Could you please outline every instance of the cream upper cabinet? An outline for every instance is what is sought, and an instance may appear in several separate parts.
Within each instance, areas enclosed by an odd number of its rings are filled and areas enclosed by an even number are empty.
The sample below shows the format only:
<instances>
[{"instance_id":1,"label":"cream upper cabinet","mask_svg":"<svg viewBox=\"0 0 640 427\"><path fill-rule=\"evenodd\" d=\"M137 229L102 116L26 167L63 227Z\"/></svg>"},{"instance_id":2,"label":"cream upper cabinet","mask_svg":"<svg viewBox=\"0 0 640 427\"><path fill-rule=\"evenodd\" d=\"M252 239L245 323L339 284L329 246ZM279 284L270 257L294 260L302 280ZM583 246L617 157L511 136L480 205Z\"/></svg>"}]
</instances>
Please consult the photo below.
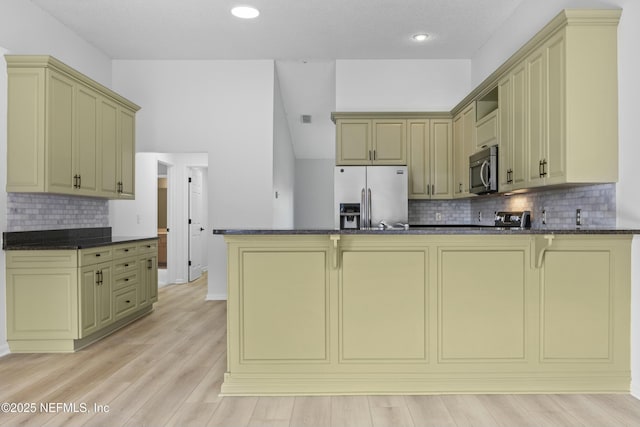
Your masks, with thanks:
<instances>
[{"instance_id":1,"label":"cream upper cabinet","mask_svg":"<svg viewBox=\"0 0 640 427\"><path fill-rule=\"evenodd\" d=\"M528 92L528 143L528 187L569 183L599 183L616 182L618 175L617 76L617 23L620 11L603 11L602 15L592 12L584 12L586 17L593 17L593 21L585 22L579 14L574 19L581 25L572 25L572 18L569 14L569 23L545 40L541 47L526 58L529 79Z\"/></svg>"},{"instance_id":2,"label":"cream upper cabinet","mask_svg":"<svg viewBox=\"0 0 640 427\"><path fill-rule=\"evenodd\" d=\"M452 198L453 181L452 177L453 163L452 138L452 121L448 119L415 119L407 120L409 156L409 199L448 199Z\"/></svg>"},{"instance_id":3,"label":"cream upper cabinet","mask_svg":"<svg viewBox=\"0 0 640 427\"><path fill-rule=\"evenodd\" d=\"M407 123L406 119L388 118L372 118L363 116L362 118L335 118L336 126L336 165L407 165L407 144L406 140L407 128Z\"/></svg>"},{"instance_id":4,"label":"cream upper cabinet","mask_svg":"<svg viewBox=\"0 0 640 427\"><path fill-rule=\"evenodd\" d=\"M453 156L454 160L453 197L469 197L469 156L475 151L476 147L475 110L475 103L471 103L453 118Z\"/></svg>"},{"instance_id":5,"label":"cream upper cabinet","mask_svg":"<svg viewBox=\"0 0 640 427\"><path fill-rule=\"evenodd\" d=\"M139 107L103 86L76 71L50 56L34 56L6 55L8 78L8 149L7 192L41 192L114 198L134 198L135 114ZM115 174L115 181L111 183L110 174ZM116 109L109 114L108 108ZM114 154L103 156L113 150Z\"/></svg>"},{"instance_id":6,"label":"cream upper cabinet","mask_svg":"<svg viewBox=\"0 0 640 427\"><path fill-rule=\"evenodd\" d=\"M499 148L498 152L499 160L499 191L509 191L523 188L526 181L526 159L525 155L526 143L526 96L527 91L526 80L526 69L525 64L521 64L498 83L499 94Z\"/></svg>"},{"instance_id":7,"label":"cream upper cabinet","mask_svg":"<svg viewBox=\"0 0 640 427\"><path fill-rule=\"evenodd\" d=\"M407 124L406 120L396 119L380 119L372 121L373 131L372 158L373 164L384 165L407 165L406 134L406 128Z\"/></svg>"}]
</instances>

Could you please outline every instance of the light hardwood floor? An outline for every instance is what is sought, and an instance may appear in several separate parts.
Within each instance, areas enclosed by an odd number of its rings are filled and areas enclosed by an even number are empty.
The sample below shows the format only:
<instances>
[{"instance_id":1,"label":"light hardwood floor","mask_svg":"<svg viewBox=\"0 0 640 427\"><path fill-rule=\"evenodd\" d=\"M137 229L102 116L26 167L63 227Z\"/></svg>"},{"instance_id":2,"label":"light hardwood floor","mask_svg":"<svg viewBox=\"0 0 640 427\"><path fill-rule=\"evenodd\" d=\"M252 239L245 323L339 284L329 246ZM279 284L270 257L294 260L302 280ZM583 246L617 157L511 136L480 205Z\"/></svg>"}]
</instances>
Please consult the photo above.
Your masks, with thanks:
<instances>
[{"instance_id":1,"label":"light hardwood floor","mask_svg":"<svg viewBox=\"0 0 640 427\"><path fill-rule=\"evenodd\" d=\"M0 359L0 402L37 403L37 413L0 413L0 426L144 426L395 426L640 426L640 402L629 395L475 395L288 397L218 397L226 364L225 349L226 306L224 302L205 301L206 277L191 284L169 286L161 289L155 311L150 315L76 354L12 354ZM74 403L79 411L85 403L89 413L70 412L50 405L51 412L41 412L40 403ZM108 406L109 413L94 413L94 404Z\"/></svg>"}]
</instances>

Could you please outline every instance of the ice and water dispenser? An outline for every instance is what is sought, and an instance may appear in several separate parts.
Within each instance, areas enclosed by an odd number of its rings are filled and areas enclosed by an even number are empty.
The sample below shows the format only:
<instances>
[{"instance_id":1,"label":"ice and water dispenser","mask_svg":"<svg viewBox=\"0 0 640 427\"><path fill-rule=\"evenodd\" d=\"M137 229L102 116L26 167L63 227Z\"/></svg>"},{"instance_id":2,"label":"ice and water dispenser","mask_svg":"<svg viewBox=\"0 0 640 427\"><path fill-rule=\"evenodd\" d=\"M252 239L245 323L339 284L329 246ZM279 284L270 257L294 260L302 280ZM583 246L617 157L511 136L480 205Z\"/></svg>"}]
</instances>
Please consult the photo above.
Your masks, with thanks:
<instances>
[{"instance_id":1,"label":"ice and water dispenser","mask_svg":"<svg viewBox=\"0 0 640 427\"><path fill-rule=\"evenodd\" d=\"M360 229L360 203L340 203L340 230L351 229Z\"/></svg>"}]
</instances>

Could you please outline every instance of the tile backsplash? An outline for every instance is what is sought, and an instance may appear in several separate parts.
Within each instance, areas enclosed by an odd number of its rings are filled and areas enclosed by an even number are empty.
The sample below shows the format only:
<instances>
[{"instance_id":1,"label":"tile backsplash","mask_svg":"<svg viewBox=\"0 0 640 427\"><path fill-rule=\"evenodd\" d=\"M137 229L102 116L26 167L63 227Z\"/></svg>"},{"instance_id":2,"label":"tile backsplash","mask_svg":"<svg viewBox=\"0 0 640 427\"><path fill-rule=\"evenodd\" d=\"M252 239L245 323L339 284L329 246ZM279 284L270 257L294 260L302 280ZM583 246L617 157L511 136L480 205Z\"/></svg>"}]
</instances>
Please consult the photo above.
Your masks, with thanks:
<instances>
[{"instance_id":1,"label":"tile backsplash","mask_svg":"<svg viewBox=\"0 0 640 427\"><path fill-rule=\"evenodd\" d=\"M104 199L33 193L7 193L7 231L26 231L52 229L107 227L109 223L109 201Z\"/></svg>"},{"instance_id":2,"label":"tile backsplash","mask_svg":"<svg viewBox=\"0 0 640 427\"><path fill-rule=\"evenodd\" d=\"M493 225L495 211L530 210L532 217L532 228L567 229L576 227L576 208L581 210L582 228L601 228L616 227L616 196L615 184L600 184L567 188L543 189L509 196L499 195L491 195L451 201L409 200L409 222L413 224L466 224ZM542 224L542 211L546 211L546 225ZM439 212L441 220L435 220Z\"/></svg>"}]
</instances>

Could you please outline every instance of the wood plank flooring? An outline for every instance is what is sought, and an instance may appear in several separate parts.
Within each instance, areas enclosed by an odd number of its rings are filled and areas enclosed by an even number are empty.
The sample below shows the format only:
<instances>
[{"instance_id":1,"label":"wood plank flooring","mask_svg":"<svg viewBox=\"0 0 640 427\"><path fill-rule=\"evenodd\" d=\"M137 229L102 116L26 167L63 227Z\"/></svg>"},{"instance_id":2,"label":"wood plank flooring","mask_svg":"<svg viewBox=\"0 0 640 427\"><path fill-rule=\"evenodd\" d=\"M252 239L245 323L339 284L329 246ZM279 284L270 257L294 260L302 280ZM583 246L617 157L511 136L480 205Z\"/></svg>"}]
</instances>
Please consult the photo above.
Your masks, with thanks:
<instances>
[{"instance_id":1,"label":"wood plank flooring","mask_svg":"<svg viewBox=\"0 0 640 427\"><path fill-rule=\"evenodd\" d=\"M0 426L283 426L314 426L403 427L435 426L439 427L490 426L640 426L640 401L628 395L452 395L430 396L343 396L321 397L218 397L226 365L226 302L205 301L206 276L191 284L167 286L159 290L159 301L152 314L85 349L73 354L12 354L0 359L0 401L18 404L36 403L36 413L0 413ZM94 412L94 404L107 408L108 412ZM43 411L41 404L47 404L48 412ZM57 406L65 403L71 407Z\"/></svg>"}]
</instances>

